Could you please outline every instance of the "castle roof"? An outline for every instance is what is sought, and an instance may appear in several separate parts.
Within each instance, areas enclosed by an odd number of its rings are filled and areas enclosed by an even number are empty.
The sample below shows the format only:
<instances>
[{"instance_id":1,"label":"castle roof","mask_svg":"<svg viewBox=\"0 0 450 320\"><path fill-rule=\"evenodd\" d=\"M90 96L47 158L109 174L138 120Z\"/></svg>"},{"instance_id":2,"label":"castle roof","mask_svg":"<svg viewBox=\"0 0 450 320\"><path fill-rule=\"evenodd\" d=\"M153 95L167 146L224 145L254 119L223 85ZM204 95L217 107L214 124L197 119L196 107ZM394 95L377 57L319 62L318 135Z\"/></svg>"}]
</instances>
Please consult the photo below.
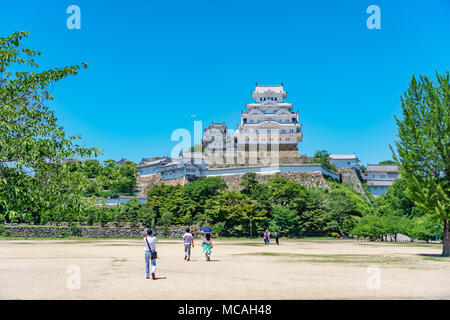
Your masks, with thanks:
<instances>
[{"instance_id":1,"label":"castle roof","mask_svg":"<svg viewBox=\"0 0 450 320\"><path fill-rule=\"evenodd\" d=\"M280 93L284 92L283 87L283 85L256 85L254 93L263 93L271 91L271 92Z\"/></svg>"},{"instance_id":2,"label":"castle roof","mask_svg":"<svg viewBox=\"0 0 450 320\"><path fill-rule=\"evenodd\" d=\"M368 164L366 170L366 172L398 172L398 166L396 165L370 164Z\"/></svg>"},{"instance_id":3,"label":"castle roof","mask_svg":"<svg viewBox=\"0 0 450 320\"><path fill-rule=\"evenodd\" d=\"M330 154L329 157L332 160L359 160L356 155L357 154Z\"/></svg>"}]
</instances>

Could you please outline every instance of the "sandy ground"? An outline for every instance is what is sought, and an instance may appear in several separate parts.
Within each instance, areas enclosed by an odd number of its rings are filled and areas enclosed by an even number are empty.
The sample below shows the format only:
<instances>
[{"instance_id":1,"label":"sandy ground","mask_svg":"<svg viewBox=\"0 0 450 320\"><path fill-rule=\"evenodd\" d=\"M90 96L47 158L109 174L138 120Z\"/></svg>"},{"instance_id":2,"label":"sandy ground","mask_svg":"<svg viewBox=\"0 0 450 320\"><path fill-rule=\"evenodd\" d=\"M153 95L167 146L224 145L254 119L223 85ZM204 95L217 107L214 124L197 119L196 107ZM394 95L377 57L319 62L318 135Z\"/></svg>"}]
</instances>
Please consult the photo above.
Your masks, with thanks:
<instances>
[{"instance_id":1,"label":"sandy ground","mask_svg":"<svg viewBox=\"0 0 450 320\"><path fill-rule=\"evenodd\" d=\"M441 251L440 245L416 245L346 241L314 240L282 241L280 246L272 245L266 247L261 244L262 240L215 240L211 262L206 262L201 251L199 240L193 250L191 262L185 261L182 241L160 239L157 245L158 256L157 265L157 280L146 280L144 268L144 246L142 240L0 240L0 299L7 299L320 299L450 299L450 259L437 258ZM80 275L77 289L77 269Z\"/></svg>"}]
</instances>

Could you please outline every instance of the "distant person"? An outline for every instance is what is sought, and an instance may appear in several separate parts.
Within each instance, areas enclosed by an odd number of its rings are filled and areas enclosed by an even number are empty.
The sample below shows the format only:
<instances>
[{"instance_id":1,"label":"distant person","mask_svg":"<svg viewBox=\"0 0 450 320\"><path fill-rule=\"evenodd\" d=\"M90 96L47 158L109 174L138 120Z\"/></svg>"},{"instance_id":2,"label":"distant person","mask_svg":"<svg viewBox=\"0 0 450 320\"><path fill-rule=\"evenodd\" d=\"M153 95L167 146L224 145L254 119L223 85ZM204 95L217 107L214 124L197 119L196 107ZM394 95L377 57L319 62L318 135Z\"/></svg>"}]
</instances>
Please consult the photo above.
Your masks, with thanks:
<instances>
[{"instance_id":1,"label":"distant person","mask_svg":"<svg viewBox=\"0 0 450 320\"><path fill-rule=\"evenodd\" d=\"M186 232L183 237L184 243L184 249L185 255L184 260L190 261L191 250L191 246L194 247L193 233L189 233L192 231L188 228L187 227Z\"/></svg>"},{"instance_id":2,"label":"distant person","mask_svg":"<svg viewBox=\"0 0 450 320\"><path fill-rule=\"evenodd\" d=\"M205 238L203 239L202 246L202 252L205 253L206 261L210 261L210 257L213 246L210 234L205 234Z\"/></svg>"},{"instance_id":3,"label":"distant person","mask_svg":"<svg viewBox=\"0 0 450 320\"><path fill-rule=\"evenodd\" d=\"M150 273L149 266L151 261L151 276L154 281L156 277L155 272L156 274L156 261L157 257L156 246L157 239L152 229L146 229L143 231L143 235L145 246L145 252L146 274L146 279L149 279Z\"/></svg>"},{"instance_id":4,"label":"distant person","mask_svg":"<svg viewBox=\"0 0 450 320\"><path fill-rule=\"evenodd\" d=\"M280 232L276 231L275 230L274 235L276 242L276 244L279 245L279 233Z\"/></svg>"},{"instance_id":5,"label":"distant person","mask_svg":"<svg viewBox=\"0 0 450 320\"><path fill-rule=\"evenodd\" d=\"M268 229L267 228L264 234L264 241L265 245L269 245L270 241L269 239L270 235L270 233Z\"/></svg>"}]
</instances>

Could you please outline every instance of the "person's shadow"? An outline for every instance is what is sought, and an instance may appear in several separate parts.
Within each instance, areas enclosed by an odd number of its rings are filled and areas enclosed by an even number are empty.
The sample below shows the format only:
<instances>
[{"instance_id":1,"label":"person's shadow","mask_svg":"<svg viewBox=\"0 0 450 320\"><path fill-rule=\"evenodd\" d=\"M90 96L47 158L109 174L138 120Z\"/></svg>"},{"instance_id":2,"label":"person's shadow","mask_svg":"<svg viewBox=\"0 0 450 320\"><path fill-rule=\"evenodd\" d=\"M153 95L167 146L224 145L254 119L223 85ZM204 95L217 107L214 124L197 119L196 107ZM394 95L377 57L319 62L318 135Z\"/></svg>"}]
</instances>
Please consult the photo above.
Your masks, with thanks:
<instances>
[{"instance_id":1,"label":"person's shadow","mask_svg":"<svg viewBox=\"0 0 450 320\"><path fill-rule=\"evenodd\" d=\"M160 280L167 279L167 277L155 277L155 280Z\"/></svg>"}]
</instances>

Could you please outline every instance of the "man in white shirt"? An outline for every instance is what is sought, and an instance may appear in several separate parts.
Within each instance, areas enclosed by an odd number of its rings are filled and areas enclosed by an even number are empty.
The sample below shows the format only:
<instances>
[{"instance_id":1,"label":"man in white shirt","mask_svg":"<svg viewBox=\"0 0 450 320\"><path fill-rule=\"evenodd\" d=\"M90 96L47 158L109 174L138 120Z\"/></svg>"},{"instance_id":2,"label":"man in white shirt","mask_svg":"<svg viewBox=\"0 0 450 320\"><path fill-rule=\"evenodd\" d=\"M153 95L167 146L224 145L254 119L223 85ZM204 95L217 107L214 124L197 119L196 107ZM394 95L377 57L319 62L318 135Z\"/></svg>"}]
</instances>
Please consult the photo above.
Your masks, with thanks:
<instances>
[{"instance_id":1,"label":"man in white shirt","mask_svg":"<svg viewBox=\"0 0 450 320\"><path fill-rule=\"evenodd\" d=\"M188 228L187 227L186 232L183 237L184 243L184 247L185 255L184 259L188 261L190 261L191 247L191 246L194 247L193 235L190 233L190 229Z\"/></svg>"},{"instance_id":2,"label":"man in white shirt","mask_svg":"<svg viewBox=\"0 0 450 320\"><path fill-rule=\"evenodd\" d=\"M143 231L143 235L145 246L145 252L146 274L146 279L149 279L150 272L149 270L149 266L151 260L151 275L153 280L155 280L156 266L156 245L157 239L153 232L154 231L150 229L146 229ZM154 257L152 260L152 255L154 255Z\"/></svg>"}]
</instances>

